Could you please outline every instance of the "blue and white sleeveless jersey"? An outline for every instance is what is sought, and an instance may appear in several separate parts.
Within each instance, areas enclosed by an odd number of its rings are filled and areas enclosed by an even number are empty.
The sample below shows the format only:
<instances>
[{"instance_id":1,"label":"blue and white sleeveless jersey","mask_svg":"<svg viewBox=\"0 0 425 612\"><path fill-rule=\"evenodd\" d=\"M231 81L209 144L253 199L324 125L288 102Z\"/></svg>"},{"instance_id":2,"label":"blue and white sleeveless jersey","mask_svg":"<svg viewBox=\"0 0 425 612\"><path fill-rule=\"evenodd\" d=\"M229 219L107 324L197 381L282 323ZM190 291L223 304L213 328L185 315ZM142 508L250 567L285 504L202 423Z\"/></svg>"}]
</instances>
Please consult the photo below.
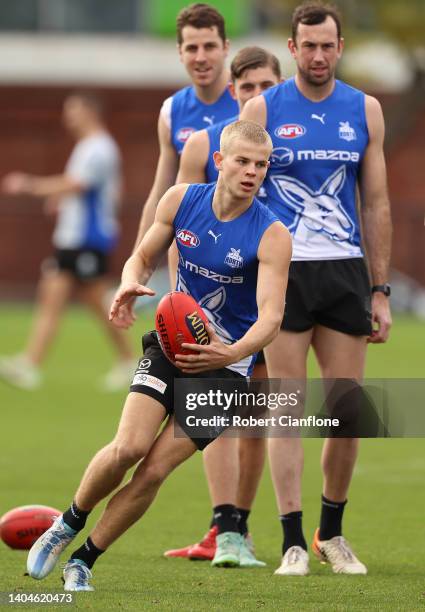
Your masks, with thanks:
<instances>
[{"instance_id":1,"label":"blue and white sleeveless jersey","mask_svg":"<svg viewBox=\"0 0 425 612\"><path fill-rule=\"evenodd\" d=\"M273 150L270 166L264 184L267 195L267 203L271 209L288 228L293 235L293 260L314 260L362 257L359 222L356 207L356 186L358 174L369 138L365 112L365 94L337 80L333 93L321 102L313 102L303 96L296 86L295 79L291 78L263 93L267 109L267 123L266 128L273 140Z\"/></svg>"},{"instance_id":2,"label":"blue and white sleeveless jersey","mask_svg":"<svg viewBox=\"0 0 425 612\"><path fill-rule=\"evenodd\" d=\"M209 183L216 182L218 178L218 170L216 169L213 157L213 153L220 150L220 139L223 129L228 125L238 120L238 115L236 115L211 126L206 129L209 143L209 151L207 163L205 169L206 182Z\"/></svg>"},{"instance_id":3,"label":"blue and white sleeveless jersey","mask_svg":"<svg viewBox=\"0 0 425 612\"><path fill-rule=\"evenodd\" d=\"M118 234L117 211L121 187L121 163L119 150L111 136L105 132L100 132L79 141L74 148L66 165L65 174L80 183L84 188L82 192L63 196L60 201L58 218L53 237L54 246L59 249L92 249L107 253L115 246Z\"/></svg>"},{"instance_id":4,"label":"blue and white sleeveless jersey","mask_svg":"<svg viewBox=\"0 0 425 612\"><path fill-rule=\"evenodd\" d=\"M179 256L177 280L177 290L190 294L202 307L216 332L224 343L230 344L240 339L255 322L258 317L256 293L258 266L257 250L264 231L278 219L268 208L255 199L250 207L238 217L228 222L223 222L217 219L212 208L212 203L216 184L190 184L174 219L174 227ZM251 373L256 356L249 356L227 368L248 377Z\"/></svg>"},{"instance_id":5,"label":"blue and white sleeveless jersey","mask_svg":"<svg viewBox=\"0 0 425 612\"><path fill-rule=\"evenodd\" d=\"M177 153L180 155L185 143L193 132L206 128L214 124L237 114L238 112L238 104L231 96L227 88L218 99L212 104L207 104L201 101L197 96L193 86L188 86L178 91L172 96L164 101L161 111L163 117L170 130L172 143Z\"/></svg>"}]
</instances>

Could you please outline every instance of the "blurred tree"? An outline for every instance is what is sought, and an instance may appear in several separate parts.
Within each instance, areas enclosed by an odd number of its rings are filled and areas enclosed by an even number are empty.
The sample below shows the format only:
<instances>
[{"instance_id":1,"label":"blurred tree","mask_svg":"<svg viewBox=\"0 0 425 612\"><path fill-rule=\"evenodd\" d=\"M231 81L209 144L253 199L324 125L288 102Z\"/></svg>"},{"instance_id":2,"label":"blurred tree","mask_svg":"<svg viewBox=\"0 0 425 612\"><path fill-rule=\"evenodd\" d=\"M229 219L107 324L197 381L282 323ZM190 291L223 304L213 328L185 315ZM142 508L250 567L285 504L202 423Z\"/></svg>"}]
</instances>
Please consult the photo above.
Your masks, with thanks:
<instances>
[{"instance_id":1,"label":"blurred tree","mask_svg":"<svg viewBox=\"0 0 425 612\"><path fill-rule=\"evenodd\" d=\"M337 0L333 2L340 10L343 17L345 31L357 31L361 34L370 32L387 34L390 38L411 49L420 46L424 46L425 40L425 0ZM282 31L289 34L291 14L294 8L300 4L300 0L256 0L256 8L259 25L270 29Z\"/></svg>"}]
</instances>

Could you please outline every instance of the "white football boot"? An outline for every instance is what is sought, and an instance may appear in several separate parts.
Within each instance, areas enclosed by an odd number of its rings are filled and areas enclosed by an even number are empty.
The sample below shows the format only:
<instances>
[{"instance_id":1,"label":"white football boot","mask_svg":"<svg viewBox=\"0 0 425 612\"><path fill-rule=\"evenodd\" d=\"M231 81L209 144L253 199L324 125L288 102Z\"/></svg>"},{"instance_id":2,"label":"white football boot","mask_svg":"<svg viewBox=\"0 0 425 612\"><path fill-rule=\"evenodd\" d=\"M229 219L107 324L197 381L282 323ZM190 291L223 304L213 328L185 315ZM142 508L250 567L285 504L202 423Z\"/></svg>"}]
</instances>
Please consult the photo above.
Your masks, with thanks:
<instances>
[{"instance_id":1,"label":"white football boot","mask_svg":"<svg viewBox=\"0 0 425 612\"><path fill-rule=\"evenodd\" d=\"M24 355L14 355L16 356L0 357L0 378L1 378L10 384L16 387L27 390L33 390L37 388L41 385L41 375L39 369Z\"/></svg>"},{"instance_id":2,"label":"white football boot","mask_svg":"<svg viewBox=\"0 0 425 612\"><path fill-rule=\"evenodd\" d=\"M62 515L57 518L49 529L41 535L33 545L29 552L27 560L27 570L29 575L34 578L39 580L45 578L54 568L62 552L75 537L77 532L64 523Z\"/></svg>"},{"instance_id":3,"label":"white football boot","mask_svg":"<svg viewBox=\"0 0 425 612\"><path fill-rule=\"evenodd\" d=\"M309 557L307 552L300 546L292 546L287 550L282 559L281 565L274 573L275 575L286 576L305 576L309 574Z\"/></svg>"},{"instance_id":4,"label":"white football boot","mask_svg":"<svg viewBox=\"0 0 425 612\"><path fill-rule=\"evenodd\" d=\"M119 391L124 389L128 389L130 385L135 372L136 364L135 360L123 360L116 363L103 377L100 382L100 386L103 391L110 392Z\"/></svg>"},{"instance_id":5,"label":"white football boot","mask_svg":"<svg viewBox=\"0 0 425 612\"><path fill-rule=\"evenodd\" d=\"M358 560L346 539L342 536L335 536L329 540L319 541L319 528L315 533L312 548L313 551L322 563L330 562L334 573L339 573L355 575L363 575L367 574L367 569L365 565Z\"/></svg>"},{"instance_id":6,"label":"white football boot","mask_svg":"<svg viewBox=\"0 0 425 612\"><path fill-rule=\"evenodd\" d=\"M88 583L92 577L92 573L85 563L77 559L70 559L65 565L63 571L63 575L64 591L94 591L94 588Z\"/></svg>"}]
</instances>

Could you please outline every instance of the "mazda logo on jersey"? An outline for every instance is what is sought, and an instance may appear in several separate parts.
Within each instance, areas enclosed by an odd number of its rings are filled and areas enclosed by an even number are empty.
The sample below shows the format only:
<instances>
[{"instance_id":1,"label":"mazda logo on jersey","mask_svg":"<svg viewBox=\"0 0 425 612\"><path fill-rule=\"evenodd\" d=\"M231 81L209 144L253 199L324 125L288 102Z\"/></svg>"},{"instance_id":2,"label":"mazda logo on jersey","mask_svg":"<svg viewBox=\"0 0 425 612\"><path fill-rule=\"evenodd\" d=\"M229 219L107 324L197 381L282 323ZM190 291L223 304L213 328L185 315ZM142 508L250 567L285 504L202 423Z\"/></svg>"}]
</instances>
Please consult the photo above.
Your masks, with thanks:
<instances>
[{"instance_id":1,"label":"mazda logo on jersey","mask_svg":"<svg viewBox=\"0 0 425 612\"><path fill-rule=\"evenodd\" d=\"M196 131L195 128L191 127L184 127L179 129L176 135L176 139L180 142L184 143L189 139L190 135Z\"/></svg>"},{"instance_id":2,"label":"mazda logo on jersey","mask_svg":"<svg viewBox=\"0 0 425 612\"><path fill-rule=\"evenodd\" d=\"M272 154L270 159L272 166L278 166L282 167L289 166L294 160L294 153L291 149L284 147L278 147L273 149Z\"/></svg>"},{"instance_id":3,"label":"mazda logo on jersey","mask_svg":"<svg viewBox=\"0 0 425 612\"><path fill-rule=\"evenodd\" d=\"M176 233L176 238L178 242L184 246L191 248L195 248L199 246L200 240L197 235L189 230L183 229L178 229Z\"/></svg>"},{"instance_id":4,"label":"mazda logo on jersey","mask_svg":"<svg viewBox=\"0 0 425 612\"><path fill-rule=\"evenodd\" d=\"M288 139L292 139L297 138L303 136L306 132L306 128L299 124L285 124L276 128L274 132L275 136L279 138Z\"/></svg>"}]
</instances>

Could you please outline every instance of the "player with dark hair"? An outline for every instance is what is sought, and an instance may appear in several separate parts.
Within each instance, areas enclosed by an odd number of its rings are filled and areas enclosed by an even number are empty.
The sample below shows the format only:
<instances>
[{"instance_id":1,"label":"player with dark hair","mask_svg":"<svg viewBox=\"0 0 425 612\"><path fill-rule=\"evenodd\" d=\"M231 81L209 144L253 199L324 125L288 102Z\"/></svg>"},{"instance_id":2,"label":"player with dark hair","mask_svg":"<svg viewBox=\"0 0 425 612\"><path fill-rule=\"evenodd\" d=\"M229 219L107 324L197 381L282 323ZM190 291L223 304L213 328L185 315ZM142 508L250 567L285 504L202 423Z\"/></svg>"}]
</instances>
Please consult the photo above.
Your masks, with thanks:
<instances>
[{"instance_id":1,"label":"player with dark hair","mask_svg":"<svg viewBox=\"0 0 425 612\"><path fill-rule=\"evenodd\" d=\"M253 46L241 49L232 60L230 71L231 80L229 87L232 97L237 101L240 113L248 100L277 84L281 81L281 70L279 61L274 55L259 47ZM214 151L218 149L220 134L226 125L236 120L236 115L192 134L185 145L182 152L177 182L213 182L217 180L218 174L213 158Z\"/></svg>"},{"instance_id":2,"label":"player with dark hair","mask_svg":"<svg viewBox=\"0 0 425 612\"><path fill-rule=\"evenodd\" d=\"M195 3L182 9L177 16L176 24L177 40L179 46L184 45L184 28L188 26L197 29L215 29L224 44L227 43L224 18L214 7L205 3Z\"/></svg>"},{"instance_id":3,"label":"player with dark hair","mask_svg":"<svg viewBox=\"0 0 425 612\"><path fill-rule=\"evenodd\" d=\"M118 431L113 441L97 453L87 468L72 504L34 544L28 555L27 568L33 578L42 579L52 571L61 553L84 527L89 513L103 499L119 487L128 469L138 464L132 478L111 497L104 512L84 544L73 552L63 571L64 589L68 591L90 591L91 567L100 555L147 511L164 479L198 448L202 449L213 440L174 436L174 379L184 377L226 378L242 380L251 373L256 353L273 339L278 332L283 312L282 296L285 292L291 249L290 234L273 214L254 197L266 174L272 144L267 132L255 122L240 121L227 126L222 134L220 151L214 154L220 174L217 184L177 185L169 189L159 204L153 225L123 269L122 282L111 307L110 318L125 329L135 321L131 305L134 297L154 294L145 285L160 258L176 236L179 250L179 274L182 286L199 303L204 304L213 292L220 300L219 316L212 306L208 309L210 345L182 344L182 348L196 349L197 354L177 355L176 367L163 355L154 332L143 337L144 357L139 364L145 375L141 378L137 371L124 407ZM239 566L241 553L247 544L239 532L234 498L229 498L216 508L218 531L216 553L212 564L219 567ZM198 237L198 246L208 242L208 232L210 228L224 236L218 249L191 248L176 235L181 227ZM211 277L199 272L206 269L212 271ZM168 422L158 435L162 423L168 416Z\"/></svg>"},{"instance_id":4,"label":"player with dark hair","mask_svg":"<svg viewBox=\"0 0 425 612\"><path fill-rule=\"evenodd\" d=\"M226 37L224 19L216 9L206 4L198 3L182 9L177 18L177 39L180 58L192 82L190 86L184 88L165 100L160 111L158 122L158 136L160 151L154 182L143 210L136 242L136 246L152 224L157 204L167 189L175 183L179 165L179 158L184 145L192 133L227 118L237 115L238 111L237 104L228 91L229 73L225 66L225 62L230 44Z\"/></svg>"},{"instance_id":5,"label":"player with dark hair","mask_svg":"<svg viewBox=\"0 0 425 612\"><path fill-rule=\"evenodd\" d=\"M99 319L119 356L119 360L102 381L102 387L106 390L116 390L127 386L135 366L131 344L126 336L119 330L111 328L103 302L110 288L105 276L109 263L109 256L117 243L118 233L118 208L121 192L121 159L116 143L108 132L102 116L102 103L94 93L80 91L67 96L63 106L63 120L66 128L77 142L63 173L45 177L16 172L4 177L2 185L4 192L11 195L25 194L44 199L48 211L58 215L53 237L55 254L42 264L42 275L38 288L36 312L31 332L24 352L18 356L0 358L0 377L17 386L28 390L38 387L41 383L40 367L55 336L65 307L75 289Z\"/></svg>"},{"instance_id":6,"label":"player with dark hair","mask_svg":"<svg viewBox=\"0 0 425 612\"><path fill-rule=\"evenodd\" d=\"M307 2L295 9L292 24L292 38L288 41L289 50L296 63L296 76L247 103L240 117L253 120L265 126L272 138L274 147L265 187L268 205L292 233L294 246L286 298L285 315L280 334L265 351L269 377L304 380L306 376L306 358L311 345L314 350L324 379L346 378L362 381L367 343L386 342L391 324L388 278L391 236L391 221L383 150L384 122L381 107L376 99L336 79L335 70L343 50L340 18L334 7L317 2ZM322 457L324 479L320 523L314 537L313 550L320 559L330 562L335 573L366 574L366 567L356 557L342 534L342 519L350 483L358 451L358 440L354 438L332 438L325 441ZM295 438L275 438L268 440L271 468L284 536L282 564L275 574L286 575L305 575L309 572L307 548L302 528L301 483L303 456L301 441ZM370 284L360 240L361 226L370 270ZM356 197L359 188L361 225L357 213Z\"/></svg>"},{"instance_id":7,"label":"player with dark hair","mask_svg":"<svg viewBox=\"0 0 425 612\"><path fill-rule=\"evenodd\" d=\"M203 455L205 471L207 477L212 504L214 508L231 485L237 487L237 511L240 517L239 525L241 533L246 538L253 557L253 543L248 528L248 519L263 470L265 457L265 438L241 437L239 442L235 439L223 437L208 447ZM274 55L257 46L242 48L233 59L230 68L231 76L230 93L237 100L240 111L248 100L281 81L281 71L279 61ZM191 135L182 151L177 183L194 183L215 182L218 177L218 171L214 161L214 152L219 150L220 137L224 127L237 119L232 117ZM210 560L215 556L217 527L213 512L210 528L200 542L182 548L169 550L164 553L166 557L186 557L199 560ZM262 351L255 365L252 378L267 378ZM169 257L171 280L171 286L175 286L176 273L178 260L177 250L173 244L174 257ZM220 242L222 236L213 234L212 229L209 234L212 249ZM264 195L261 187L257 197ZM260 566L265 564L257 560L256 565ZM251 562L254 566L254 557Z\"/></svg>"}]
</instances>

